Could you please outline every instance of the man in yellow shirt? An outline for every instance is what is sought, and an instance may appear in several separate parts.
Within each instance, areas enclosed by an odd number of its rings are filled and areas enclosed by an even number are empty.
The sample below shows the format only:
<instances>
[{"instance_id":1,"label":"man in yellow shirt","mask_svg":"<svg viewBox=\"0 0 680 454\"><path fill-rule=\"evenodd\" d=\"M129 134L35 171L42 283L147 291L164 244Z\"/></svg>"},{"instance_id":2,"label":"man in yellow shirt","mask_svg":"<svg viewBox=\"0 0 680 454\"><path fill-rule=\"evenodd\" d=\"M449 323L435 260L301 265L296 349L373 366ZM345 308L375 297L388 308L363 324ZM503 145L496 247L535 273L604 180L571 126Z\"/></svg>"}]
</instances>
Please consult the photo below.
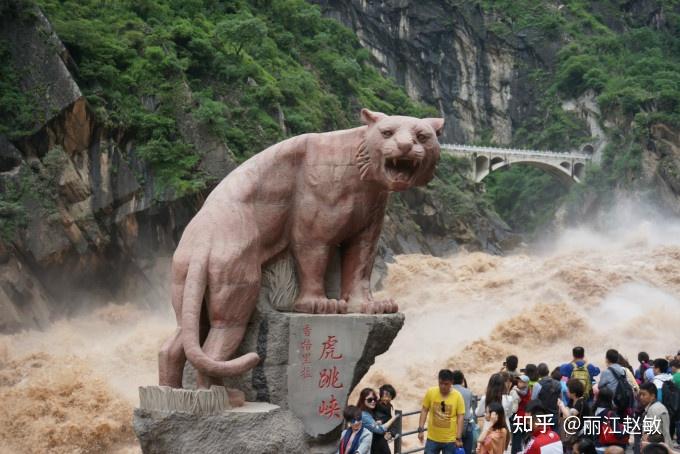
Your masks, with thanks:
<instances>
[{"instance_id":1,"label":"man in yellow shirt","mask_svg":"<svg viewBox=\"0 0 680 454\"><path fill-rule=\"evenodd\" d=\"M438 374L439 386L428 389L423 400L418 429L418 438L422 444L424 440L425 425L426 417L428 422L427 433L427 441L425 445L425 454L454 454L456 447L463 447L462 434L465 408L464 399L458 391L452 388L454 379L453 372L447 369L442 369Z\"/></svg>"}]
</instances>

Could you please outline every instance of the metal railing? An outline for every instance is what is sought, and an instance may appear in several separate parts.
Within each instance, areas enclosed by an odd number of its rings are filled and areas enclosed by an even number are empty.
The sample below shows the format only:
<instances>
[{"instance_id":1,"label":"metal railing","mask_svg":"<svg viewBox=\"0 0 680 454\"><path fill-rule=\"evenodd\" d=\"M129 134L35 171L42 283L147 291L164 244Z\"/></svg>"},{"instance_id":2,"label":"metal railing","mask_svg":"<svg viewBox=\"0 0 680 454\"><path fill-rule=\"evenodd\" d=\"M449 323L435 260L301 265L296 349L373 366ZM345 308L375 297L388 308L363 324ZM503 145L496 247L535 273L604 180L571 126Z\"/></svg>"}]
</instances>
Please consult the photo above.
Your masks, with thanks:
<instances>
[{"instance_id":1,"label":"metal railing","mask_svg":"<svg viewBox=\"0 0 680 454\"><path fill-rule=\"evenodd\" d=\"M404 413L400 410L394 410L397 417L396 423L398 432L394 439L394 454L408 454L417 452L424 451L424 447L418 448L412 450L406 451L402 451L402 441L403 437L419 433L418 430L403 432L402 423L403 417L415 415L420 415L421 411L419 410ZM427 431L427 427L425 427L425 431Z\"/></svg>"},{"instance_id":2,"label":"metal railing","mask_svg":"<svg viewBox=\"0 0 680 454\"><path fill-rule=\"evenodd\" d=\"M463 152L470 153L486 153L497 154L520 155L529 155L553 158L572 158L586 160L591 160L593 157L581 152L560 152L548 150L521 149L477 146L460 144L441 144L440 146L442 150Z\"/></svg>"},{"instance_id":3,"label":"metal railing","mask_svg":"<svg viewBox=\"0 0 680 454\"><path fill-rule=\"evenodd\" d=\"M417 410L403 413L401 410L395 410L395 414L397 417L394 423L395 428L397 433L393 439L394 454L409 454L424 451L425 447L424 446L406 451L402 451L402 441L405 436L409 436L418 433L418 429L404 432L402 422L404 417L415 415L420 415L421 411ZM471 419L476 419L475 415L477 404L479 400L478 396L472 395L470 407ZM427 433L427 427L424 427L424 432ZM473 452L475 447L473 445Z\"/></svg>"}]
</instances>

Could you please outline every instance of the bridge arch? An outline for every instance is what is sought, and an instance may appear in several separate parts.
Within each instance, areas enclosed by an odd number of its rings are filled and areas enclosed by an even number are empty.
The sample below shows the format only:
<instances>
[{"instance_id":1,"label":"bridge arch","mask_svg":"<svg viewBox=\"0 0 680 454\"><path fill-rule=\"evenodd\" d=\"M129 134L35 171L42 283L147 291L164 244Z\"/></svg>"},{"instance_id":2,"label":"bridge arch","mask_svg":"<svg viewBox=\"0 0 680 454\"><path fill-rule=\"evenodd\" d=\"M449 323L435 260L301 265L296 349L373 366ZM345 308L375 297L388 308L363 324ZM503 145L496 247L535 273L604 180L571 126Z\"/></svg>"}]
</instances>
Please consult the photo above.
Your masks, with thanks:
<instances>
[{"instance_id":1,"label":"bridge arch","mask_svg":"<svg viewBox=\"0 0 680 454\"><path fill-rule=\"evenodd\" d=\"M538 168L550 174L566 185L570 185L574 183L579 182L583 175L584 165L580 163L574 164L574 173L572 176L571 165L567 162L563 162L558 165L557 163L553 164L533 159L518 159L511 162L504 160L498 163L491 168L482 173L477 172L478 177L475 182L480 182L493 171L495 171L511 165L526 165ZM579 169L579 175L576 174L577 165ZM568 167L562 165L566 163Z\"/></svg>"},{"instance_id":2,"label":"bridge arch","mask_svg":"<svg viewBox=\"0 0 680 454\"><path fill-rule=\"evenodd\" d=\"M489 159L484 155L480 155L475 157L475 181L480 181L490 172L489 165Z\"/></svg>"},{"instance_id":3,"label":"bridge arch","mask_svg":"<svg viewBox=\"0 0 680 454\"><path fill-rule=\"evenodd\" d=\"M574 177L579 179L577 180L579 180L583 179L585 171L585 165L582 163L576 163L574 166Z\"/></svg>"},{"instance_id":4,"label":"bridge arch","mask_svg":"<svg viewBox=\"0 0 680 454\"><path fill-rule=\"evenodd\" d=\"M541 169L553 175L566 184L570 184L581 181L585 174L585 164L592 160L593 144L586 144L580 151L562 152L555 152L548 150L540 150L505 148L443 143L441 146L442 152L470 159L472 166L471 178L480 183L489 173L513 164L528 165Z\"/></svg>"},{"instance_id":5,"label":"bridge arch","mask_svg":"<svg viewBox=\"0 0 680 454\"><path fill-rule=\"evenodd\" d=\"M497 157L493 157L490 162L490 170L492 170L492 171L499 167L499 164L501 164L505 162L505 160L503 157L495 156Z\"/></svg>"}]
</instances>

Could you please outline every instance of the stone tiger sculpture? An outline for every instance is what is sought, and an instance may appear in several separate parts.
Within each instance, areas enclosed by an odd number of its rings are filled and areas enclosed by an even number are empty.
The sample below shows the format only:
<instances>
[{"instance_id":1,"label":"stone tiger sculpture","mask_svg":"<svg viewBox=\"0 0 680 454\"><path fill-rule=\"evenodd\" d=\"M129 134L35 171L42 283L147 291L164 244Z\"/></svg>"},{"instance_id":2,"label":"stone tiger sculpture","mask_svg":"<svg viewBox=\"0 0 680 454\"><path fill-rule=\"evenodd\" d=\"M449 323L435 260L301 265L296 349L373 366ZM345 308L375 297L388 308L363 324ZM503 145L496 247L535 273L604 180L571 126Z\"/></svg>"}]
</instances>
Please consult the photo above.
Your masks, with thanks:
<instances>
[{"instance_id":1,"label":"stone tiger sculpture","mask_svg":"<svg viewBox=\"0 0 680 454\"><path fill-rule=\"evenodd\" d=\"M160 385L181 387L183 366L187 358L197 368L199 388L221 383L221 377L238 375L251 369L261 360L255 352L230 359L240 344L257 301L263 265L289 249L296 263L300 289L293 311L318 314L355 312L374 313L393 313L399 309L393 300L375 301L370 292L370 278L389 193L427 184L432 178L441 153L438 138L444 124L444 119L391 116L363 109L360 115L365 126L353 129L297 136L273 145L245 162L221 181L186 228L173 257L172 270L172 302L179 327L162 347L159 357ZM332 248L341 247L341 300L327 299L324 278ZM210 321L207 337L200 324L202 313Z\"/></svg>"}]
</instances>

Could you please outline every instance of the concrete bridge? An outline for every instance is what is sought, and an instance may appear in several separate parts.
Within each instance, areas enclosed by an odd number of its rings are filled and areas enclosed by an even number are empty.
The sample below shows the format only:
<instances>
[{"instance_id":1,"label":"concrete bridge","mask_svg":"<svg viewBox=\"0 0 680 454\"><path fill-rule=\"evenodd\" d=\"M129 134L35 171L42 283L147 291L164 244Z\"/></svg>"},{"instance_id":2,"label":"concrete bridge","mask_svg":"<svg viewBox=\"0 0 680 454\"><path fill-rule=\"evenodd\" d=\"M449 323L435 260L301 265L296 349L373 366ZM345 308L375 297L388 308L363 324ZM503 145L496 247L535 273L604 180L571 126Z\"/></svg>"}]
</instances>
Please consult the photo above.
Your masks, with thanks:
<instances>
[{"instance_id":1,"label":"concrete bridge","mask_svg":"<svg viewBox=\"0 0 680 454\"><path fill-rule=\"evenodd\" d=\"M452 155L469 159L472 165L471 176L476 182L480 182L491 172L515 164L523 164L539 168L555 176L566 184L580 182L584 176L586 164L592 159L590 151L586 146L582 152L557 152L521 149L487 147L452 144L441 144L442 153L448 153Z\"/></svg>"}]
</instances>

